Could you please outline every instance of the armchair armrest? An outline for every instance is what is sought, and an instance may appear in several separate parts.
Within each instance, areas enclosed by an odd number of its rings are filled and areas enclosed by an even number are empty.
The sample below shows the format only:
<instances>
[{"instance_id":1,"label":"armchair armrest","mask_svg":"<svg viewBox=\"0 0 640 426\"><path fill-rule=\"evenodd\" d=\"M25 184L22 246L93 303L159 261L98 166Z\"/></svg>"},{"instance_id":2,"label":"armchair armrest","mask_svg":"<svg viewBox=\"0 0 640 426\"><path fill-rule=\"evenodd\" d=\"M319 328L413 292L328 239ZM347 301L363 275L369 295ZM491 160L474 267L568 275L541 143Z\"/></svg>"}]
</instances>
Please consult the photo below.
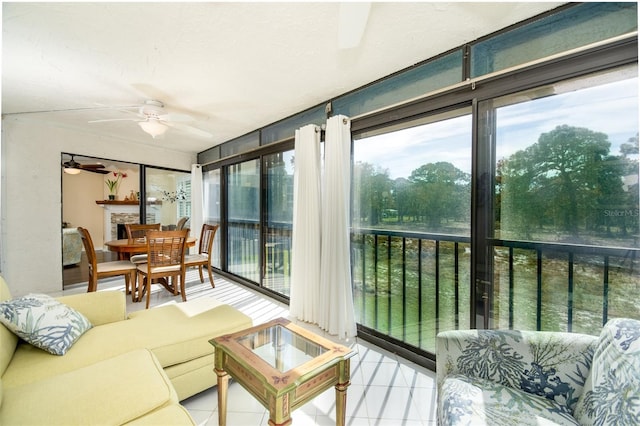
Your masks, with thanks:
<instances>
[{"instance_id":1,"label":"armchair armrest","mask_svg":"<svg viewBox=\"0 0 640 426\"><path fill-rule=\"evenodd\" d=\"M94 292L58 297L57 300L75 309L85 315L94 326L125 320L126 318L126 302L125 295L119 291L102 291L98 292Z\"/></svg>"},{"instance_id":2,"label":"armchair armrest","mask_svg":"<svg viewBox=\"0 0 640 426\"><path fill-rule=\"evenodd\" d=\"M565 404L573 411L578 398L582 391L591 366L597 337L575 333L504 330L466 330L462 331L448 331L437 334L436 358L437 384L439 390L447 375L457 374L469 377L490 380L499 384L549 398Z\"/></svg>"}]
</instances>

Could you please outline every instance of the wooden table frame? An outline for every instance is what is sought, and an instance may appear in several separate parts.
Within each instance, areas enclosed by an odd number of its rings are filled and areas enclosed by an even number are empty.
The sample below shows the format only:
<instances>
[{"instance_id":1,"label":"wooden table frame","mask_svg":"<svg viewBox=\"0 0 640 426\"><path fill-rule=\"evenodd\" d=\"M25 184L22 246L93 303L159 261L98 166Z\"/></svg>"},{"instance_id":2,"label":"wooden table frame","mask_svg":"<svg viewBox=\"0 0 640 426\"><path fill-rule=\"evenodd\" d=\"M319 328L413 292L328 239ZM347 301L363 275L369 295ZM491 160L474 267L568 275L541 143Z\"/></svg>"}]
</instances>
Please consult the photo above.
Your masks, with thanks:
<instances>
[{"instance_id":1,"label":"wooden table frame","mask_svg":"<svg viewBox=\"0 0 640 426\"><path fill-rule=\"evenodd\" d=\"M110 251L117 253L118 257L118 260L128 260L132 254L142 254L147 252L147 246L146 241L135 241L129 244L129 240L125 238L125 239L112 240L104 243ZM185 243L186 247L194 247L198 238L193 237L188 237Z\"/></svg>"},{"instance_id":2,"label":"wooden table frame","mask_svg":"<svg viewBox=\"0 0 640 426\"><path fill-rule=\"evenodd\" d=\"M231 376L237 381L265 407L269 410L269 426L284 426L292 424L291 412L334 385L336 392L336 425L341 426L345 424L347 390L350 383L350 359L355 353L348 348L328 340L294 324L284 318L280 318L239 332L218 337L209 341L215 348L215 371L218 377L218 419L221 426L226 425L228 380ZM320 346L327 351L312 359L285 372L275 368L257 355L238 340L255 333L266 330L277 325L284 327L293 333L295 337Z\"/></svg>"}]
</instances>

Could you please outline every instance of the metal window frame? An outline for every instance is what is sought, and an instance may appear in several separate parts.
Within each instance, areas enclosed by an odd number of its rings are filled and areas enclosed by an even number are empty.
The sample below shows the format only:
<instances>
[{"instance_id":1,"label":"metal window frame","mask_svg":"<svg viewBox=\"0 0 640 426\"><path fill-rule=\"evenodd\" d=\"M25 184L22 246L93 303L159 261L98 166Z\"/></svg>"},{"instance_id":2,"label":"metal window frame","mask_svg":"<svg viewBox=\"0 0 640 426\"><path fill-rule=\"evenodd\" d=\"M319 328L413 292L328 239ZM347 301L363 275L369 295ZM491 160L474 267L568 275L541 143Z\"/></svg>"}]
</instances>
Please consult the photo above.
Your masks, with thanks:
<instances>
[{"instance_id":1,"label":"metal window frame","mask_svg":"<svg viewBox=\"0 0 640 426\"><path fill-rule=\"evenodd\" d=\"M482 145L479 140L480 124L478 114L479 102L574 78L638 63L638 44L637 31L605 41L597 43L475 79L470 79L458 85L420 97L408 102L352 118L352 135L400 125L427 116L472 105L472 183L471 218L472 224L471 245L471 291L470 324L472 328L488 328L490 313L487 308L491 306L491 300L485 301L482 297L493 267L493 261L486 252L490 230L485 228L483 237L478 235L478 231L492 214L492 203L484 203L479 199L481 194L491 188L491 181L482 181L477 177L488 170L487 159L493 155L490 146ZM430 369L435 367L434 355L394 339L368 327L358 324L358 336Z\"/></svg>"}]
</instances>

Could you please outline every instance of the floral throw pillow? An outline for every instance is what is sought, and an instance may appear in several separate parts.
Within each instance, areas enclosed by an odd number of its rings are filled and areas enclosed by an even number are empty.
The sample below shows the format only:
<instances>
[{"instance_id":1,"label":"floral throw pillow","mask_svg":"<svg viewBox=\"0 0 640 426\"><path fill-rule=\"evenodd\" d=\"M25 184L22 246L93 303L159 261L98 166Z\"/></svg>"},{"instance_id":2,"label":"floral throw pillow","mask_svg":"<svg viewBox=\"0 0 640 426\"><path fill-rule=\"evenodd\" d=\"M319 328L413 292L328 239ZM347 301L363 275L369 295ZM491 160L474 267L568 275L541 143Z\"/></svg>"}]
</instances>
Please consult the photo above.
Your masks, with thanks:
<instances>
[{"instance_id":1,"label":"floral throw pillow","mask_svg":"<svg viewBox=\"0 0 640 426\"><path fill-rule=\"evenodd\" d=\"M0 302L0 322L19 337L31 344L54 355L64 355L80 336L93 326L86 317L79 312L47 295L41 294L30 294L22 297Z\"/></svg>"},{"instance_id":2,"label":"floral throw pillow","mask_svg":"<svg viewBox=\"0 0 640 426\"><path fill-rule=\"evenodd\" d=\"M596 425L635 426L640 424L640 321L631 319L620 318L609 321L602 330L595 353L590 374L574 414L577 420L583 425Z\"/></svg>"}]
</instances>

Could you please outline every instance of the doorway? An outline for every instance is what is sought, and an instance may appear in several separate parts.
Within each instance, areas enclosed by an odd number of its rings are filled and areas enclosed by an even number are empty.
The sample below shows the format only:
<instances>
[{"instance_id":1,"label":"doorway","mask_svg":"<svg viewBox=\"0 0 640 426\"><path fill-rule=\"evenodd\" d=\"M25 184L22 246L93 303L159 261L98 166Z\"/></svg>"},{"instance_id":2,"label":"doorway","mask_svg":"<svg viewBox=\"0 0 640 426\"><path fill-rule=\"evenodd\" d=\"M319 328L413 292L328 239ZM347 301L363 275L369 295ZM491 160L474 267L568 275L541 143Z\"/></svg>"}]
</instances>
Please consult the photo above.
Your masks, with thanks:
<instances>
[{"instance_id":1,"label":"doorway","mask_svg":"<svg viewBox=\"0 0 640 426\"><path fill-rule=\"evenodd\" d=\"M105 235L105 205L96 203L108 200L110 192L107 182L117 180L114 196L121 200L139 194L140 166L136 164L67 153L61 153L62 216L61 245L63 264L63 287L87 281L89 272L85 253L78 233L73 231L79 226L89 230L96 249L96 254L98 262L116 260L115 256L104 248L104 241L110 239L110 235ZM139 209L132 205L132 211L139 215ZM120 173L119 178L113 173Z\"/></svg>"}]
</instances>

